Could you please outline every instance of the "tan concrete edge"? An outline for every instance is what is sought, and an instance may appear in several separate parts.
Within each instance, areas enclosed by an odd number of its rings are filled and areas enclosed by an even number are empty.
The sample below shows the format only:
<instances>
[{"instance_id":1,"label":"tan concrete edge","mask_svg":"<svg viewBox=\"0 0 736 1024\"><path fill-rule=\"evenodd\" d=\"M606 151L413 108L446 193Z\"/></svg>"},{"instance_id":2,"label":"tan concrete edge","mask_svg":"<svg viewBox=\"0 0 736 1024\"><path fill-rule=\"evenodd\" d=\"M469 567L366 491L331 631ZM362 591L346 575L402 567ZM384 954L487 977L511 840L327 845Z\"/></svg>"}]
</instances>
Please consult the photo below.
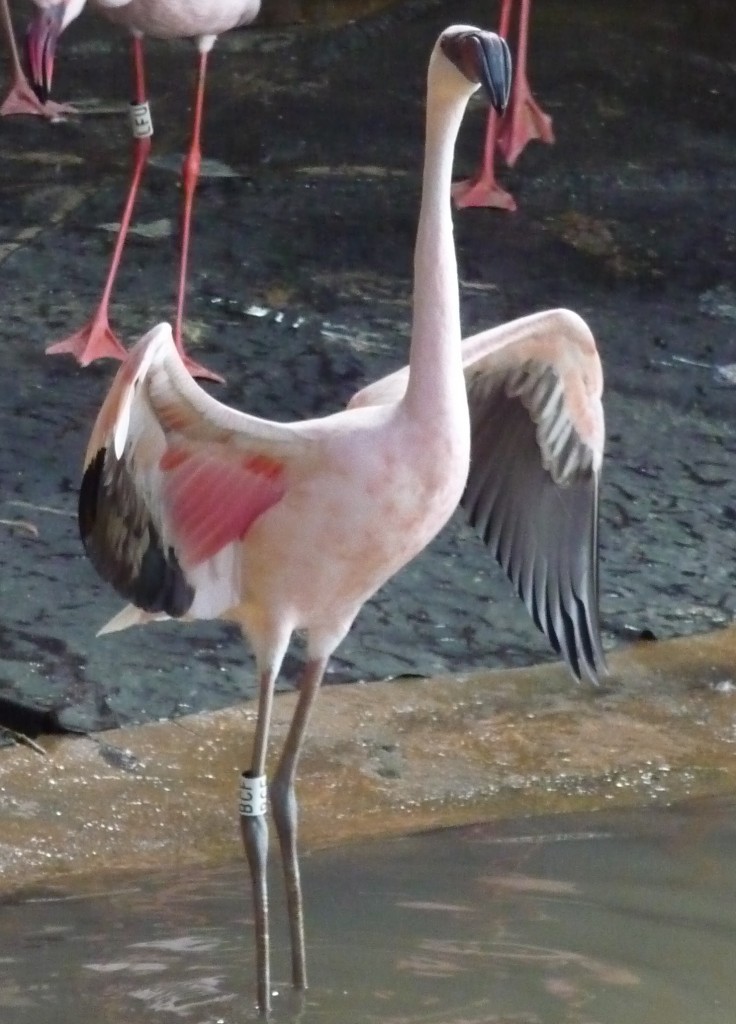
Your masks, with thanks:
<instances>
[{"instance_id":1,"label":"tan concrete edge","mask_svg":"<svg viewBox=\"0 0 736 1024\"><path fill-rule=\"evenodd\" d=\"M575 810L736 790L736 692L732 692L736 659L736 628L698 637L637 645L611 655L611 683L600 692L574 685L560 665L420 680L404 680L326 688L317 706L300 767L299 790L303 846L312 848L343 841L516 814ZM236 811L239 770L246 766L256 706L248 704L226 710L101 734L96 738L43 740L46 757L24 745L0 751L0 889L5 890L113 869L147 868L221 862L241 855ZM270 749L275 753L283 740L294 703L293 694L276 698Z\"/></svg>"}]
</instances>

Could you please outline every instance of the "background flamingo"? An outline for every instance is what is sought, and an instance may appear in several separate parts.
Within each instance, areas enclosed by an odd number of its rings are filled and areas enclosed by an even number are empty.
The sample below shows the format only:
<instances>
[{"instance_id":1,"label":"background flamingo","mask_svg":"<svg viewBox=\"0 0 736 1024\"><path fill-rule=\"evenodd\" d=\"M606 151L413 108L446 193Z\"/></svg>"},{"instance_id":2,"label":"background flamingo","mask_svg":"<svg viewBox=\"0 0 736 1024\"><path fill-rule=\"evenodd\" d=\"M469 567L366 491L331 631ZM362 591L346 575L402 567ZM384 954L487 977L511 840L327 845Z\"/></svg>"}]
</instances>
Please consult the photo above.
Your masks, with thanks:
<instances>
[{"instance_id":1,"label":"background flamingo","mask_svg":"<svg viewBox=\"0 0 736 1024\"><path fill-rule=\"evenodd\" d=\"M47 98L45 102L41 101L29 83L21 64L14 33L9 5L9 0L0 0L0 19L3 33L6 38L11 61L12 82L10 90L0 108L0 116L19 114L27 114L47 117L51 119L75 112L74 108L66 104L55 103ZM75 16L74 5L70 4L64 14L67 25ZM84 0L80 0L83 7Z\"/></svg>"},{"instance_id":2,"label":"background flamingo","mask_svg":"<svg viewBox=\"0 0 736 1024\"><path fill-rule=\"evenodd\" d=\"M528 35L531 0L520 0L520 7L517 56L509 108L501 119L493 109L489 111L481 166L474 178L456 182L453 187L453 197L458 207L477 206L495 207L513 211L517 208L514 198L496 182L494 167L496 147L501 152L509 166L513 166L527 143L535 139L552 144L554 140L551 118L541 110L532 95L527 76ZM502 38L508 36L511 10L514 0L503 0L499 29Z\"/></svg>"},{"instance_id":3,"label":"background flamingo","mask_svg":"<svg viewBox=\"0 0 736 1024\"><path fill-rule=\"evenodd\" d=\"M169 326L162 323L139 341L119 371L98 416L87 450L79 504L80 530L87 553L100 574L131 602L102 632L171 616L189 619L218 617L239 623L256 656L260 696L250 767L241 780L241 829L253 881L259 1006L267 1012L270 1001L267 893L266 752L275 680L294 629L306 632L307 649L295 715L271 783L271 806L284 864L292 945L292 981L298 989L306 986L302 901L298 867L295 774L309 715L327 664L367 598L428 544L449 518L466 488L464 503L525 599L534 617L575 673L595 681L604 667L597 620L597 494L603 444L600 365L592 336L580 318L563 310L540 314L461 341L457 273L449 195L454 145L466 102L480 83L499 111L509 95L510 63L507 47L495 34L457 25L442 33L432 53L428 72L425 161L414 267L414 302L409 367L358 393L349 409L320 419L284 424L257 419L216 402L191 379L178 355Z\"/></svg>"},{"instance_id":4,"label":"background flamingo","mask_svg":"<svg viewBox=\"0 0 736 1024\"><path fill-rule=\"evenodd\" d=\"M69 337L51 345L46 351L51 354L72 353L83 367L99 357L123 359L127 352L109 326L109 304L137 194L150 151L153 128L146 96L143 49L143 36L148 35L158 38L194 38L199 55L190 144L182 167L183 212L179 280L174 334L177 346L190 372L198 376L221 381L221 377L191 360L183 349L183 323L192 208L201 162L200 141L208 57L218 35L233 28L250 24L260 12L260 0L195 0L189 3L173 0L92 0L92 4L113 22L126 28L132 35L134 168L109 271L98 308L89 322ZM34 87L42 100L47 99L51 87L56 42L61 30L69 22L68 13L73 6L77 15L85 0L36 0L43 9L29 28L28 51Z\"/></svg>"}]
</instances>

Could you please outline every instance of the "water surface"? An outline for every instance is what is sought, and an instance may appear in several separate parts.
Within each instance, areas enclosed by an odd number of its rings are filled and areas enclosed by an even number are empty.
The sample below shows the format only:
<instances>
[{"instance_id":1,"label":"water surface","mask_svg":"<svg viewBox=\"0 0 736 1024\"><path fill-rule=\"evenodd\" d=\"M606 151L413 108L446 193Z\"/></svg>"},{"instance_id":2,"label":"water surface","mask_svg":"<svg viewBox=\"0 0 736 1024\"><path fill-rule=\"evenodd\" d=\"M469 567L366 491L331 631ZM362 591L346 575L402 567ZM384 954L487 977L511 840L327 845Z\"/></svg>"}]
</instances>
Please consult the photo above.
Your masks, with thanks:
<instances>
[{"instance_id":1,"label":"water surface","mask_svg":"<svg viewBox=\"0 0 736 1024\"><path fill-rule=\"evenodd\" d=\"M674 808L542 818L482 825L316 853L303 859L311 987L302 1006L288 990L288 957L278 863L273 864L274 1021L314 1024L733 1024L736 1001L736 803L709 801ZM194 1024L239 1024L255 1020L250 916L245 868L235 867L100 882L95 891L48 890L5 901L0 910L0 1019L17 1024L146 1024L182 1021Z\"/></svg>"}]
</instances>

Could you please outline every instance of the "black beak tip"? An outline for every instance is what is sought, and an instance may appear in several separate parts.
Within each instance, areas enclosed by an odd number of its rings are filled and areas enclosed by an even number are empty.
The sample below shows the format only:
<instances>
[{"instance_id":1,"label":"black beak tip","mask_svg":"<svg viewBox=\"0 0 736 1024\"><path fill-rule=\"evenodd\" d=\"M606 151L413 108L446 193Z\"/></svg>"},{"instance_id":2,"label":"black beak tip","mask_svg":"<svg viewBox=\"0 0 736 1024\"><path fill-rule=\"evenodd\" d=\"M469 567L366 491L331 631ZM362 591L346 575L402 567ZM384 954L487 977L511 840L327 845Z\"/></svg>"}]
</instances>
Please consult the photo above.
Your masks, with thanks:
<instances>
[{"instance_id":1,"label":"black beak tip","mask_svg":"<svg viewBox=\"0 0 736 1024\"><path fill-rule=\"evenodd\" d=\"M512 60L510 51L506 40L499 36L495 36L495 51L491 57L491 78L492 82L491 97L491 104L500 116L504 113L508 104L510 93L512 77Z\"/></svg>"},{"instance_id":2,"label":"black beak tip","mask_svg":"<svg viewBox=\"0 0 736 1024\"><path fill-rule=\"evenodd\" d=\"M57 22L49 23L48 16L41 14L28 26L25 37L24 56L25 70L32 89L40 103L44 104L48 101L50 94L50 84L48 72L48 54L50 48L52 53L56 36L53 30Z\"/></svg>"},{"instance_id":3,"label":"black beak tip","mask_svg":"<svg viewBox=\"0 0 736 1024\"><path fill-rule=\"evenodd\" d=\"M50 93L48 88L45 83L40 84L35 82L31 83L33 91L40 102L40 103L44 104L48 101Z\"/></svg>"}]
</instances>

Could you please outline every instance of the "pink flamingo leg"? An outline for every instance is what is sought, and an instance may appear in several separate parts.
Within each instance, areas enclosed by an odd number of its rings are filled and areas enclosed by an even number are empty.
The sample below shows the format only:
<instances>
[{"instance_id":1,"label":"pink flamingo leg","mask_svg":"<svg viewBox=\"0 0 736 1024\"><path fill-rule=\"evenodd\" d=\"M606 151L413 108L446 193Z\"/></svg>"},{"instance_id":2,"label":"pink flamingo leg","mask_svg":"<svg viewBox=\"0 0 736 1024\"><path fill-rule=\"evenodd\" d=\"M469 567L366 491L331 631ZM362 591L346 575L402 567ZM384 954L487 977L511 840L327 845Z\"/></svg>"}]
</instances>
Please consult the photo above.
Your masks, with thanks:
<instances>
[{"instance_id":1,"label":"pink flamingo leg","mask_svg":"<svg viewBox=\"0 0 736 1024\"><path fill-rule=\"evenodd\" d=\"M555 141L551 118L543 112L532 96L526 72L527 63L528 31L530 8L530 0L521 0L521 7L517 64L514 74L512 88L511 103L501 122L497 139L498 148L509 166L513 165L528 142L536 139L551 144Z\"/></svg>"},{"instance_id":2,"label":"pink flamingo leg","mask_svg":"<svg viewBox=\"0 0 736 1024\"><path fill-rule=\"evenodd\" d=\"M200 54L195 97L193 126L190 146L182 167L182 184L184 201L182 227L181 254L176 317L174 335L176 346L190 373L194 376L224 383L224 378L193 361L186 353L183 346L183 326L187 271L193 201L198 181L201 163L201 150L200 141L208 55L210 49L201 49Z\"/></svg>"},{"instance_id":3,"label":"pink flamingo leg","mask_svg":"<svg viewBox=\"0 0 736 1024\"><path fill-rule=\"evenodd\" d=\"M482 165L476 177L459 181L453 184L451 192L455 204L458 208L471 207L489 207L503 209L513 212L517 207L513 196L496 183L494 169L494 155L497 133L498 121L496 112L492 109L488 118Z\"/></svg>"},{"instance_id":4,"label":"pink flamingo leg","mask_svg":"<svg viewBox=\"0 0 736 1024\"><path fill-rule=\"evenodd\" d=\"M22 68L13 29L8 0L0 0L0 14L3 31L8 43L12 67L13 83L9 92L0 108L0 116L17 115L32 115L53 118L77 112L72 106L49 101L45 104L41 103L31 87Z\"/></svg>"},{"instance_id":5,"label":"pink flamingo leg","mask_svg":"<svg viewBox=\"0 0 736 1024\"><path fill-rule=\"evenodd\" d=\"M107 278L99 306L92 318L84 327L67 338L46 348L46 354L73 354L83 367L99 358L115 358L121 360L126 358L127 352L109 326L108 313L110 298L121 258L139 187L151 149L151 135L134 138L134 170L119 229ZM133 36L134 75L136 106L145 104L145 81L142 38Z\"/></svg>"},{"instance_id":6,"label":"pink flamingo leg","mask_svg":"<svg viewBox=\"0 0 736 1024\"><path fill-rule=\"evenodd\" d=\"M512 196L495 181L494 161L498 127L498 116L492 108L488 116L482 164L479 171L475 177L457 182L452 186L452 197L457 207L490 207L512 211L516 210L516 203ZM504 0L499 25L499 34L507 39L512 0Z\"/></svg>"}]
</instances>

